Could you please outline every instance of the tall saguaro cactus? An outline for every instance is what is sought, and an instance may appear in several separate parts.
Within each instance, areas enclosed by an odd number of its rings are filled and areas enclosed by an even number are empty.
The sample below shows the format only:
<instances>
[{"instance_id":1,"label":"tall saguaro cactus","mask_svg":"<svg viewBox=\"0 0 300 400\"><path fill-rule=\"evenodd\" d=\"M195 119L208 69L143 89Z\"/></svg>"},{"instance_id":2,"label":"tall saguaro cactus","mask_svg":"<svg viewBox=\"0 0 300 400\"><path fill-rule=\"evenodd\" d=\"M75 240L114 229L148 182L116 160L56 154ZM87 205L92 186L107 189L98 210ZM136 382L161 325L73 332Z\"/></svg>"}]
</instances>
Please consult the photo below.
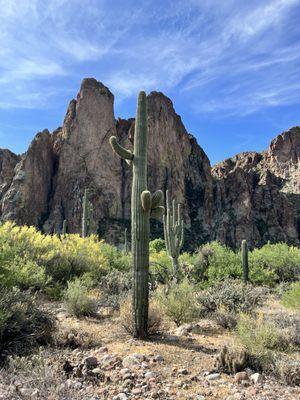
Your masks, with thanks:
<instances>
[{"instance_id":1,"label":"tall saguaro cactus","mask_svg":"<svg viewBox=\"0 0 300 400\"><path fill-rule=\"evenodd\" d=\"M127 228L125 228L124 235L124 248L125 254L128 254L129 250L128 239L127 232L128 232Z\"/></svg>"},{"instance_id":2,"label":"tall saguaro cactus","mask_svg":"<svg viewBox=\"0 0 300 400\"><path fill-rule=\"evenodd\" d=\"M82 236L84 239L87 235L88 224L88 220L89 216L88 217L89 212L88 195L88 191L89 190L85 189L83 198L82 207Z\"/></svg>"},{"instance_id":3,"label":"tall saguaro cactus","mask_svg":"<svg viewBox=\"0 0 300 400\"><path fill-rule=\"evenodd\" d=\"M65 236L66 235L67 227L67 223L66 219L63 220L62 231L62 235Z\"/></svg>"},{"instance_id":4,"label":"tall saguaro cactus","mask_svg":"<svg viewBox=\"0 0 300 400\"><path fill-rule=\"evenodd\" d=\"M248 253L248 247L247 242L246 240L242 240L241 251L242 264L243 272L243 280L246 282L250 281L249 280L249 272Z\"/></svg>"},{"instance_id":5,"label":"tall saguaro cactus","mask_svg":"<svg viewBox=\"0 0 300 400\"><path fill-rule=\"evenodd\" d=\"M138 338L144 338L147 336L148 324L148 313L149 291L148 287L149 273L149 245L150 223L150 217L158 217L162 215L164 211L164 207L162 207L163 195L162 191L157 191L152 195L147 189L147 99L144 91L139 93L135 125L134 142L134 150L132 152L122 147L114 136L110 138L110 143L113 149L119 156L127 161L133 167L133 176L131 200L131 230L132 238L131 242L132 248L134 274L133 285L133 302L134 336Z\"/></svg>"},{"instance_id":6,"label":"tall saguaro cactus","mask_svg":"<svg viewBox=\"0 0 300 400\"><path fill-rule=\"evenodd\" d=\"M172 261L174 278L177 280L179 271L179 265L178 260L183 243L184 239L184 224L182 214L181 204L176 205L175 199L171 203L169 195L169 191L167 189L166 194L166 201L167 213L163 217L164 230L164 234L167 252Z\"/></svg>"}]
</instances>

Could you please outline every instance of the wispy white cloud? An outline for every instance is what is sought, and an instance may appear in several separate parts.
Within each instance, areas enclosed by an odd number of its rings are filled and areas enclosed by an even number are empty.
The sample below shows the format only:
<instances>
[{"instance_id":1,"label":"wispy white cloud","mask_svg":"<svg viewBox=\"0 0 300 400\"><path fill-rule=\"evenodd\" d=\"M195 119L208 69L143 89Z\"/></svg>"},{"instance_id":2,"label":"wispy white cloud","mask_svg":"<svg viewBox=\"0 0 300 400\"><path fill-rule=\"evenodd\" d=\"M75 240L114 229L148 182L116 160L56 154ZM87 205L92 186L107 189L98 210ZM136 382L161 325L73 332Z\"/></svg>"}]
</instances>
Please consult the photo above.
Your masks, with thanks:
<instances>
[{"instance_id":1,"label":"wispy white cloud","mask_svg":"<svg viewBox=\"0 0 300 400\"><path fill-rule=\"evenodd\" d=\"M300 68L299 45L295 39L300 36L300 24L296 23L295 16L300 9L300 0L274 0L243 2L232 0L221 2L216 0L158 1L146 1L139 4L132 0L128 0L125 8L124 1L92 0L85 2L78 0L0 0L0 107L38 107L51 105L56 93L60 93L63 78L64 88L77 87L81 78L92 75L109 85L118 100L133 96L142 87L148 90L172 91L192 101L197 112L249 113L265 107L273 107L279 104L289 104L300 101L297 86L299 78L296 72ZM45 97L45 85L51 95ZM10 90L13 84L16 90Z\"/></svg>"}]
</instances>

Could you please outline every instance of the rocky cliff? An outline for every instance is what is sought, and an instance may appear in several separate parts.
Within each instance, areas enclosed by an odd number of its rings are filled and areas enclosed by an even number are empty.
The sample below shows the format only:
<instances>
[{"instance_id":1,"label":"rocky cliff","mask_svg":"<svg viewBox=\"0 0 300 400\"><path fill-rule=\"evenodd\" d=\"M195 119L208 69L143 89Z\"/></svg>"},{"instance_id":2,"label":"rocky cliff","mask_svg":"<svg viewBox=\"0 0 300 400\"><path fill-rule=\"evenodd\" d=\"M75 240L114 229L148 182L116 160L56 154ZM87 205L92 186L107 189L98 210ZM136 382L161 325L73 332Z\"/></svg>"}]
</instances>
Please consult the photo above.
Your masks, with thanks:
<instances>
[{"instance_id":1,"label":"rocky cliff","mask_svg":"<svg viewBox=\"0 0 300 400\"><path fill-rule=\"evenodd\" d=\"M300 141L300 128L294 128L277 137L265 153L242 153L211 168L209 160L193 136L187 132L170 99L158 92L153 92L148 95L149 157L149 190L169 189L172 195L184 204L186 228L186 245L191 246L215 239L233 246L237 246L244 237L253 245L260 245L269 240L275 241L280 240L299 244L300 230L300 179L299 175ZM46 130L36 135L27 152L20 157L7 150L0 150L0 195L2 220L12 219L21 224L32 224L47 232L60 231L63 220L67 220L69 232L79 232L84 188L89 188L89 198L93 206L93 225L91 229L111 241L118 242L125 226L130 227L130 198L131 168L111 152L108 140L111 135L116 135L124 146L132 147L134 120L115 119L113 107L114 96L103 84L93 79L84 79L77 99L70 102L63 125L51 134ZM161 224L152 222L154 235L161 233Z\"/></svg>"},{"instance_id":2,"label":"rocky cliff","mask_svg":"<svg viewBox=\"0 0 300 400\"><path fill-rule=\"evenodd\" d=\"M261 245L269 240L274 242L278 241L299 244L300 230L300 127L295 127L283 133L273 140L268 150L261 153L251 152L239 154L218 164L212 169L212 173L215 178L215 186L217 194L215 200L215 211L213 235L217 240L233 246L244 238L253 246Z\"/></svg>"}]
</instances>

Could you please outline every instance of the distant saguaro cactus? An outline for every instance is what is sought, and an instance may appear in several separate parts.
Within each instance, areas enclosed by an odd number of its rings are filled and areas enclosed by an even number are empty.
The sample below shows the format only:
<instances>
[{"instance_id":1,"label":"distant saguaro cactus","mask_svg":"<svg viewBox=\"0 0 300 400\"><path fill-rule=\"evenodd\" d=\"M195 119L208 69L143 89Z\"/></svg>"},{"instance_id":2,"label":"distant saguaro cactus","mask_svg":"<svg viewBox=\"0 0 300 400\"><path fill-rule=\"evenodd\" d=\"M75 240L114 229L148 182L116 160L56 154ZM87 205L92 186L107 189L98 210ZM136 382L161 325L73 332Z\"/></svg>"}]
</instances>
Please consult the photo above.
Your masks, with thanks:
<instances>
[{"instance_id":1,"label":"distant saguaro cactus","mask_svg":"<svg viewBox=\"0 0 300 400\"><path fill-rule=\"evenodd\" d=\"M147 100L145 92L139 92L134 138L134 150L132 152L122 147L113 135L110 139L110 143L113 149L119 156L127 161L133 168L133 176L131 200L131 232L132 238L131 242L133 258L134 277L133 282L133 304L134 336L138 338L146 338L148 331L149 277L149 245L150 223L150 216L156 218L162 216L164 209L162 205L163 199L163 195L162 191L157 191L152 195L147 189Z\"/></svg>"},{"instance_id":2,"label":"distant saguaro cactus","mask_svg":"<svg viewBox=\"0 0 300 400\"><path fill-rule=\"evenodd\" d=\"M85 189L82 204L82 235L81 235L84 239L87 235L88 228L89 212L90 211L89 208L88 193L88 189Z\"/></svg>"},{"instance_id":3,"label":"distant saguaro cactus","mask_svg":"<svg viewBox=\"0 0 300 400\"><path fill-rule=\"evenodd\" d=\"M249 271L248 252L248 247L247 242L246 240L242 240L241 251L242 264L243 272L243 280L246 282L250 281L249 280Z\"/></svg>"},{"instance_id":4,"label":"distant saguaro cactus","mask_svg":"<svg viewBox=\"0 0 300 400\"><path fill-rule=\"evenodd\" d=\"M67 227L67 223L66 219L63 220L62 231L62 235L65 236L66 235Z\"/></svg>"},{"instance_id":5,"label":"distant saguaro cactus","mask_svg":"<svg viewBox=\"0 0 300 400\"><path fill-rule=\"evenodd\" d=\"M129 247L127 233L127 228L125 228L124 235L124 250L127 255L129 252Z\"/></svg>"},{"instance_id":6,"label":"distant saguaro cactus","mask_svg":"<svg viewBox=\"0 0 300 400\"><path fill-rule=\"evenodd\" d=\"M171 206L171 203L169 195L169 191L167 189L166 194L166 200L167 214L163 216L164 234L167 252L172 261L174 278L177 280L179 271L179 264L178 260L183 243L184 239L184 224L182 214L181 204L177 205L174 199Z\"/></svg>"}]
</instances>

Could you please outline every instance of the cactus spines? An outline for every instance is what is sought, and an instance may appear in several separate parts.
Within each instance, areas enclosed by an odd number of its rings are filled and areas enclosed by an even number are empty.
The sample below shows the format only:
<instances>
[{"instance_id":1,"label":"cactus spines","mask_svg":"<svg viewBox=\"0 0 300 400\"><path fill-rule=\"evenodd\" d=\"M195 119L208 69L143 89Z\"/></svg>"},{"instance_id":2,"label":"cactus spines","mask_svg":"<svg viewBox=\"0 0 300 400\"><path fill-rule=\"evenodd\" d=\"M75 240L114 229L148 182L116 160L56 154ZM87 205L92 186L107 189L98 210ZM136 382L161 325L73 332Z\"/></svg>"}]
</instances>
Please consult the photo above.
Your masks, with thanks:
<instances>
[{"instance_id":1,"label":"cactus spines","mask_svg":"<svg viewBox=\"0 0 300 400\"><path fill-rule=\"evenodd\" d=\"M249 272L248 253L248 248L247 241L245 240L242 241L241 250L242 265L243 271L243 280L246 282L250 281L249 280Z\"/></svg>"},{"instance_id":2,"label":"cactus spines","mask_svg":"<svg viewBox=\"0 0 300 400\"><path fill-rule=\"evenodd\" d=\"M234 374L241 371L246 368L247 362L247 353L243 350L235 350L229 351L229 349L225 345L221 350L216 359L216 365L217 369L226 372Z\"/></svg>"},{"instance_id":3,"label":"cactus spines","mask_svg":"<svg viewBox=\"0 0 300 400\"><path fill-rule=\"evenodd\" d=\"M156 192L152 197L147 188L147 100L145 92L139 92L134 138L134 148L133 152L123 148L117 141L115 137L110 137L110 143L113 149L119 156L127 161L133 167L133 176L131 198L131 224L132 228L131 232L132 238L131 242L133 258L134 277L133 282L133 302L134 336L138 338L144 338L147 336L148 324L148 313L149 291L148 287L149 273L149 245L150 223L150 214L156 215L161 213L162 196ZM159 199L155 199L158 195Z\"/></svg>"},{"instance_id":4,"label":"cactus spines","mask_svg":"<svg viewBox=\"0 0 300 400\"><path fill-rule=\"evenodd\" d=\"M167 214L163 216L164 234L167 252L172 261L173 269L173 273L176 280L178 278L179 266L178 260L183 243L184 237L184 224L182 214L181 204L177 205L174 199L171 206L171 203L169 195L169 191L167 189L166 194L166 198Z\"/></svg>"},{"instance_id":5,"label":"cactus spines","mask_svg":"<svg viewBox=\"0 0 300 400\"><path fill-rule=\"evenodd\" d=\"M67 223L66 219L63 220L62 231L62 235L65 236L66 235L67 227Z\"/></svg>"}]
</instances>

